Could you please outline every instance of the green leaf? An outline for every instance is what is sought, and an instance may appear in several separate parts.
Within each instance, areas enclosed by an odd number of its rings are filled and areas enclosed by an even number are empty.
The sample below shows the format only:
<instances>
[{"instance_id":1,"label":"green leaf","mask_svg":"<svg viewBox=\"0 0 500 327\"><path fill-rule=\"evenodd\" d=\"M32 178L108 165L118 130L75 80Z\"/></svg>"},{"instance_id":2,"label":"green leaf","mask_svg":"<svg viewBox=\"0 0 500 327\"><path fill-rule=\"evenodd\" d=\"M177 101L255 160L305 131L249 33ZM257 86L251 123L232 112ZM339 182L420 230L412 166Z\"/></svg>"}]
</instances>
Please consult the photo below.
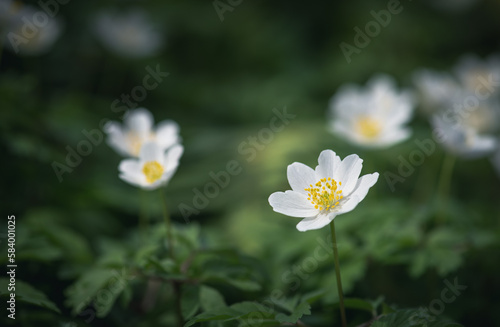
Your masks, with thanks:
<instances>
[{"instance_id":1,"label":"green leaf","mask_svg":"<svg viewBox=\"0 0 500 327\"><path fill-rule=\"evenodd\" d=\"M12 292L16 294L16 300L36 305L56 312L61 313L59 309L53 302L49 300L45 294L26 283L18 279L17 278L15 285L15 291ZM10 296L8 290L9 278L0 278L0 296Z\"/></svg>"},{"instance_id":2,"label":"green leaf","mask_svg":"<svg viewBox=\"0 0 500 327\"><path fill-rule=\"evenodd\" d=\"M303 295L302 300L303 302L307 302L310 304L314 303L326 294L326 290L319 290L311 292L310 292Z\"/></svg>"},{"instance_id":3,"label":"green leaf","mask_svg":"<svg viewBox=\"0 0 500 327\"><path fill-rule=\"evenodd\" d=\"M234 304L229 307L220 307L208 312L203 313L196 316L186 323L185 327L190 326L198 322L213 321L222 321L243 320L243 326L252 326L253 322L258 321L260 323L263 321L278 323L274 318L274 314L266 307L256 302L249 302L247 301Z\"/></svg>"},{"instance_id":4,"label":"green leaf","mask_svg":"<svg viewBox=\"0 0 500 327\"><path fill-rule=\"evenodd\" d=\"M181 307L182 315L186 321L188 320L196 314L200 307L199 300L200 287L196 285L184 285L182 288Z\"/></svg>"},{"instance_id":5,"label":"green leaf","mask_svg":"<svg viewBox=\"0 0 500 327\"><path fill-rule=\"evenodd\" d=\"M76 315L82 311L87 306L92 303L94 304L98 317L105 317L112 307L116 299L128 284L130 277L127 271L123 270L121 272L115 269L105 268L93 268L85 273L72 285L66 291L67 298L67 303L72 309L72 314Z\"/></svg>"},{"instance_id":6,"label":"green leaf","mask_svg":"<svg viewBox=\"0 0 500 327\"><path fill-rule=\"evenodd\" d=\"M361 299L355 298L346 298L348 299L344 299L344 304L346 308L360 310L366 311L372 314L376 313L376 308L369 302Z\"/></svg>"},{"instance_id":7,"label":"green leaf","mask_svg":"<svg viewBox=\"0 0 500 327\"><path fill-rule=\"evenodd\" d=\"M290 323L294 324L304 315L310 315L311 313L311 307L309 303L305 302L303 302L296 307L290 315L286 315L282 313L277 314L276 316L276 320L277 320L281 323Z\"/></svg>"},{"instance_id":8,"label":"green leaf","mask_svg":"<svg viewBox=\"0 0 500 327\"><path fill-rule=\"evenodd\" d=\"M234 318L239 316L239 312L229 307L221 307L205 313L200 314L194 317L183 326L188 327L198 322L213 321L224 321L229 319Z\"/></svg>"},{"instance_id":9,"label":"green leaf","mask_svg":"<svg viewBox=\"0 0 500 327\"><path fill-rule=\"evenodd\" d=\"M436 317L431 315L424 309L410 309L406 310L401 310L384 316L372 324L371 327L460 327L462 325L451 322L440 320Z\"/></svg>"},{"instance_id":10,"label":"green leaf","mask_svg":"<svg viewBox=\"0 0 500 327\"><path fill-rule=\"evenodd\" d=\"M223 297L217 290L211 287L205 286L204 285L200 287L199 298L201 307L205 312L214 310L223 307L227 306Z\"/></svg>"},{"instance_id":11,"label":"green leaf","mask_svg":"<svg viewBox=\"0 0 500 327\"><path fill-rule=\"evenodd\" d=\"M250 280L241 278L231 277L221 273L219 274L212 274L205 276L204 280L208 282L211 281L217 281L226 283L243 291L247 291L252 292L261 290L261 286L257 282Z\"/></svg>"}]
</instances>

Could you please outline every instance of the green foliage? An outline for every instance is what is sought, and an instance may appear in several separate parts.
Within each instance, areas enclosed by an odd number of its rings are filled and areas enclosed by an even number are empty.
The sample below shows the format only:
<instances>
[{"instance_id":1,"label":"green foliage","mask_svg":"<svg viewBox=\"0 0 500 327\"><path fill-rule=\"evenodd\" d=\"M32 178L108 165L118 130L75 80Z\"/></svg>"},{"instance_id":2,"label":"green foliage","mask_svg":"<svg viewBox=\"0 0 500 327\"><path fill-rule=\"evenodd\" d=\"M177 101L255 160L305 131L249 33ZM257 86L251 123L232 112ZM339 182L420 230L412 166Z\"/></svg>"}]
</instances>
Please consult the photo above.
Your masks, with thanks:
<instances>
[{"instance_id":1,"label":"green foliage","mask_svg":"<svg viewBox=\"0 0 500 327\"><path fill-rule=\"evenodd\" d=\"M34 305L43 308L51 310L57 313L61 313L60 309L42 292L33 287L27 283L19 279L15 279L14 288L11 292L15 294L15 300ZM0 297L4 303L11 299L10 292L8 291L10 282L9 278L0 278Z\"/></svg>"},{"instance_id":2,"label":"green foliage","mask_svg":"<svg viewBox=\"0 0 500 327\"><path fill-rule=\"evenodd\" d=\"M418 149L415 140L433 139L427 116L418 110L411 124L412 138L391 148L371 151L352 146L328 132L327 110L329 101L343 83L364 83L375 73L393 74L401 87L410 88L414 71L421 66L447 71L462 54L474 52L482 56L498 51L500 23L496 1L475 1L468 10L448 12L438 8L438 1L401 1L404 9L347 63L338 44L355 41L355 27L364 28L376 12L387 8L388 1L326 2L305 5L304 1L246 1L225 12L222 23L211 1L186 0L173 2L153 0L149 1L68 1L55 16L65 23L61 36L49 53L39 56L20 56L3 47L0 54L0 148L2 152L2 209L17 216L16 244L18 319L4 325L81 327L88 326L177 326L180 314L185 326L340 326L331 244L327 229L300 233L294 228L299 220L274 213L267 202L270 193L289 188L285 167L295 161L314 166L319 152L330 147L343 157L354 152L364 159L363 173L380 172L380 180L354 211L336 218L338 252L350 326L359 326L373 320L372 326L455 326L443 320L445 315L465 325L500 326L496 311L499 306L500 219L498 199L500 184L489 159L457 160L447 200L436 193L444 153L440 144L391 192L384 173L398 173L399 162ZM172 239L168 239L158 192L140 191L119 179L117 168L122 158L107 145L100 120L120 121L123 113L113 109L113 102L143 83L147 66L169 71L170 75L136 105L151 110L157 122L170 118L179 124L185 152L177 171L165 190L167 206L173 222ZM140 7L163 32L164 47L150 58L121 58L102 46L95 34L95 16L100 9L124 11ZM469 287L438 318L418 309L395 310L427 306L442 293L443 280L456 278ZM194 204L195 190L203 193L208 183L234 159L242 169L203 206ZM274 108L285 108L297 116L270 141L249 145L270 127ZM77 165L67 165L68 151L88 140L83 130L99 132L103 137ZM0 264L7 265L6 223L0 227ZM53 170L54 161L70 167L60 182ZM197 209L188 219L181 214L180 203ZM0 298L6 301L6 278L0 278ZM29 4L38 6L36 1L16 1L16 8ZM4 34L4 19L0 16L0 35ZM242 149L255 150L252 160Z\"/></svg>"},{"instance_id":3,"label":"green foliage","mask_svg":"<svg viewBox=\"0 0 500 327\"><path fill-rule=\"evenodd\" d=\"M372 324L370 325L373 327L458 327L462 326L462 325L443 320L422 312L418 310L400 310L383 316Z\"/></svg>"}]
</instances>

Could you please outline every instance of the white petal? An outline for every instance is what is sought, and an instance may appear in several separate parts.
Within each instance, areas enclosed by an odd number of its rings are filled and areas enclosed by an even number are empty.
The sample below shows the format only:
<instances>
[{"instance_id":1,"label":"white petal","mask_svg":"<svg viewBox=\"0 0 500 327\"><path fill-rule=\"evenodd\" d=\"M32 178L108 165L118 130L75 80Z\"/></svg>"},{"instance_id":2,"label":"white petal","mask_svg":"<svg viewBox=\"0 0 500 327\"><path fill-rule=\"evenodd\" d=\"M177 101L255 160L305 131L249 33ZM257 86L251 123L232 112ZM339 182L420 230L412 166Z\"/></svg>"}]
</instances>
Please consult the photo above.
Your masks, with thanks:
<instances>
[{"instance_id":1,"label":"white petal","mask_svg":"<svg viewBox=\"0 0 500 327\"><path fill-rule=\"evenodd\" d=\"M120 178L132 184L137 186L141 186L145 184L146 180L144 175L141 170L143 170L138 160L134 159L127 159L121 161L119 167L120 174Z\"/></svg>"},{"instance_id":2,"label":"white petal","mask_svg":"<svg viewBox=\"0 0 500 327\"><path fill-rule=\"evenodd\" d=\"M127 141L123 132L121 125L116 122L108 122L104 128L106 133L108 134L107 143L113 148L120 154L126 156L131 155L128 149L127 145Z\"/></svg>"},{"instance_id":3,"label":"white petal","mask_svg":"<svg viewBox=\"0 0 500 327\"><path fill-rule=\"evenodd\" d=\"M133 176L121 173L119 176L119 178L132 185L137 186L143 188L145 188L147 185L146 181L141 178L137 178Z\"/></svg>"},{"instance_id":4,"label":"white petal","mask_svg":"<svg viewBox=\"0 0 500 327\"><path fill-rule=\"evenodd\" d=\"M335 171L339 166L341 162L340 157L336 155L334 151L330 150L325 150L320 153L318 160L318 165L315 170L316 174L316 179L318 180L324 178L333 177Z\"/></svg>"},{"instance_id":5,"label":"white petal","mask_svg":"<svg viewBox=\"0 0 500 327\"><path fill-rule=\"evenodd\" d=\"M164 159L164 163L165 171L170 173L173 174L177 168L179 164L179 160L182 155L184 150L183 146L179 145L175 145L175 146L169 149L165 154Z\"/></svg>"},{"instance_id":6,"label":"white petal","mask_svg":"<svg viewBox=\"0 0 500 327\"><path fill-rule=\"evenodd\" d=\"M376 147L386 147L394 145L404 141L410 137L412 132L409 128L390 128L380 135L378 139L374 141L373 146Z\"/></svg>"},{"instance_id":7,"label":"white petal","mask_svg":"<svg viewBox=\"0 0 500 327\"><path fill-rule=\"evenodd\" d=\"M180 141L178 133L179 133L179 128L178 124L171 120L167 120L159 123L156 132L156 140L165 150L171 146Z\"/></svg>"},{"instance_id":8,"label":"white petal","mask_svg":"<svg viewBox=\"0 0 500 327\"><path fill-rule=\"evenodd\" d=\"M315 171L311 168L301 163L296 162L288 166L287 171L287 175L289 183L293 191L306 194L308 193L304 189L315 183Z\"/></svg>"},{"instance_id":9,"label":"white petal","mask_svg":"<svg viewBox=\"0 0 500 327\"><path fill-rule=\"evenodd\" d=\"M152 161L156 161L160 163L162 163L164 158L163 157L163 152L160 146L155 142L147 142L142 145L139 156L141 163Z\"/></svg>"},{"instance_id":10,"label":"white petal","mask_svg":"<svg viewBox=\"0 0 500 327\"><path fill-rule=\"evenodd\" d=\"M131 159L125 159L127 160L122 160L119 165L119 171L122 173L129 175L135 175L139 173L140 173L141 169L140 165L138 161L139 160Z\"/></svg>"},{"instance_id":11,"label":"white petal","mask_svg":"<svg viewBox=\"0 0 500 327\"><path fill-rule=\"evenodd\" d=\"M327 225L336 217L336 213L334 212L329 212L325 213L321 213L314 217L311 217L305 218L298 223L296 227L298 230L302 232L310 230L314 230L322 228Z\"/></svg>"},{"instance_id":12,"label":"white petal","mask_svg":"<svg viewBox=\"0 0 500 327\"><path fill-rule=\"evenodd\" d=\"M358 157L355 153L344 158L335 171L333 178L338 182L342 182L342 189L344 194L350 194L356 184L357 181L362 168L362 164L363 160Z\"/></svg>"},{"instance_id":13,"label":"white petal","mask_svg":"<svg viewBox=\"0 0 500 327\"><path fill-rule=\"evenodd\" d=\"M287 191L285 192L276 192L270 195L268 200L274 211L290 216L295 217L308 217L316 215L318 212L308 200L304 194L292 191Z\"/></svg>"},{"instance_id":14,"label":"white petal","mask_svg":"<svg viewBox=\"0 0 500 327\"><path fill-rule=\"evenodd\" d=\"M139 108L131 111L128 114L125 118L125 122L130 130L136 132L139 136L144 137L148 136L151 131L153 124L153 117L151 113L147 109L143 108Z\"/></svg>"},{"instance_id":15,"label":"white petal","mask_svg":"<svg viewBox=\"0 0 500 327\"><path fill-rule=\"evenodd\" d=\"M358 179L358 180L354 189L351 194L347 195L348 198L354 197L361 201L365 198L367 194L369 189L376 183L379 177L379 173L375 172L376 173L365 175ZM346 205L348 201L346 199Z\"/></svg>"},{"instance_id":16,"label":"white petal","mask_svg":"<svg viewBox=\"0 0 500 327\"><path fill-rule=\"evenodd\" d=\"M337 215L347 213L355 209L356 207L363 199L357 196L351 196L343 202L339 208L335 211Z\"/></svg>"}]
</instances>

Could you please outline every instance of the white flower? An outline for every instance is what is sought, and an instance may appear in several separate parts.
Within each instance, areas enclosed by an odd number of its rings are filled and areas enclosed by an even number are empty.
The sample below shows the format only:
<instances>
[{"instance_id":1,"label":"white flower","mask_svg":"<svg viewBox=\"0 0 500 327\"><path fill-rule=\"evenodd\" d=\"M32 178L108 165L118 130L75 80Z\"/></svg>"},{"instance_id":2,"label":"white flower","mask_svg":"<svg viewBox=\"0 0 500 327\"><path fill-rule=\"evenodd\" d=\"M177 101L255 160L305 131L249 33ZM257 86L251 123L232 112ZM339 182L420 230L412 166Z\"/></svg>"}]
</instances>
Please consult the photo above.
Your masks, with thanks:
<instances>
[{"instance_id":1,"label":"white flower","mask_svg":"<svg viewBox=\"0 0 500 327\"><path fill-rule=\"evenodd\" d=\"M478 130L462 122L453 121L446 116L440 115L434 115L431 121L435 133L442 141L443 147L455 155L467 158L476 158L490 154L494 151L497 142L494 136L486 135L481 135Z\"/></svg>"},{"instance_id":2,"label":"white flower","mask_svg":"<svg viewBox=\"0 0 500 327\"><path fill-rule=\"evenodd\" d=\"M369 81L365 91L354 85L347 85L340 89L330 102L330 112L333 117L331 128L337 134L355 144L366 147L380 148L391 146L408 138L412 132L404 126L411 118L414 106L411 94L407 91L397 92L394 80L388 76L380 75Z\"/></svg>"},{"instance_id":3,"label":"white flower","mask_svg":"<svg viewBox=\"0 0 500 327\"><path fill-rule=\"evenodd\" d=\"M183 147L180 145L176 145L171 148L165 153L161 147L155 142L147 142L141 149L140 154L138 159L125 159L119 164L120 178L129 183L147 190L152 190L167 184L175 172L178 166L180 158L183 152Z\"/></svg>"},{"instance_id":4,"label":"white flower","mask_svg":"<svg viewBox=\"0 0 500 327\"><path fill-rule=\"evenodd\" d=\"M28 5L23 5L17 2L7 1L0 1L0 30L3 24L4 33L3 37L8 49L16 53L23 55L34 56L44 54L48 52L59 37L62 31L62 25L59 20L50 17L44 13L46 19L40 22L36 21L39 16L40 10Z\"/></svg>"},{"instance_id":5,"label":"white flower","mask_svg":"<svg viewBox=\"0 0 500 327\"><path fill-rule=\"evenodd\" d=\"M483 61L479 57L472 55L468 55L463 57L462 57L455 67L454 71L466 91L471 92L480 92L480 94L490 93L488 94L499 93L500 73L500 56L496 55L493 55Z\"/></svg>"},{"instance_id":6,"label":"white flower","mask_svg":"<svg viewBox=\"0 0 500 327\"><path fill-rule=\"evenodd\" d=\"M446 73L435 72L427 69L419 70L414 74L413 79L415 85L420 94L421 100L426 113L431 113L443 108L448 107L453 103L462 91L460 85L456 82L452 76Z\"/></svg>"},{"instance_id":7,"label":"white flower","mask_svg":"<svg viewBox=\"0 0 500 327\"><path fill-rule=\"evenodd\" d=\"M163 36L150 21L150 19L145 12L139 11L132 11L125 13L107 12L103 12L98 15L95 24L95 29L97 34L104 46L115 53L121 56L131 58L140 58L152 56L158 52L163 43Z\"/></svg>"},{"instance_id":8,"label":"white flower","mask_svg":"<svg viewBox=\"0 0 500 327\"><path fill-rule=\"evenodd\" d=\"M179 127L175 122L168 120L160 122L155 131L153 128L153 116L147 109L139 108L140 109L131 110L125 118L123 126L116 122L107 123L106 130L108 134L108 144L121 154L125 156L137 157L143 144L148 141L154 141L164 150L180 142L179 131Z\"/></svg>"},{"instance_id":9,"label":"white flower","mask_svg":"<svg viewBox=\"0 0 500 327\"><path fill-rule=\"evenodd\" d=\"M363 160L353 153L342 160L331 150L323 150L318 159L318 165L315 170L301 163L294 163L288 166L287 173L288 180L292 190L284 192L274 192L269 198L269 202L274 211L290 216L305 218L296 226L299 231L319 229L327 225L338 215L352 211L365 197L372 186L378 181L379 173L368 174L358 178L361 172Z\"/></svg>"}]
</instances>

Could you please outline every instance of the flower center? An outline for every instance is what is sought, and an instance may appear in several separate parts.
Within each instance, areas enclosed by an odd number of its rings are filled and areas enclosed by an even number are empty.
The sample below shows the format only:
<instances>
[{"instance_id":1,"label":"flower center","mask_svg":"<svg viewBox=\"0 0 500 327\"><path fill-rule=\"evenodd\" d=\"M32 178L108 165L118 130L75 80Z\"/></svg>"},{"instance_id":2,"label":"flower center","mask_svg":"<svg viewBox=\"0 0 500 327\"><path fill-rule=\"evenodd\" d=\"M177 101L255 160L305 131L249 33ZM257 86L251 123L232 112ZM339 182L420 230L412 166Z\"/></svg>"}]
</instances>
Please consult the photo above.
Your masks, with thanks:
<instances>
[{"instance_id":1,"label":"flower center","mask_svg":"<svg viewBox=\"0 0 500 327\"><path fill-rule=\"evenodd\" d=\"M156 161L149 161L144 164L142 171L146 177L147 182L149 183L153 183L159 179L160 179L163 174L164 170L164 169L162 165Z\"/></svg>"},{"instance_id":2,"label":"flower center","mask_svg":"<svg viewBox=\"0 0 500 327\"><path fill-rule=\"evenodd\" d=\"M374 138L380 134L381 128L380 124L377 120L367 117L361 117L356 123L356 128L357 132L366 138L370 139Z\"/></svg>"},{"instance_id":3,"label":"flower center","mask_svg":"<svg viewBox=\"0 0 500 327\"><path fill-rule=\"evenodd\" d=\"M333 208L339 204L339 202L343 197L341 194L343 190L337 190L338 186L341 186L341 182L338 183L334 180L330 178L323 178L314 185L310 184L310 188L305 189L308 193L308 200L313 204L316 209L323 210L328 210Z\"/></svg>"}]
</instances>

